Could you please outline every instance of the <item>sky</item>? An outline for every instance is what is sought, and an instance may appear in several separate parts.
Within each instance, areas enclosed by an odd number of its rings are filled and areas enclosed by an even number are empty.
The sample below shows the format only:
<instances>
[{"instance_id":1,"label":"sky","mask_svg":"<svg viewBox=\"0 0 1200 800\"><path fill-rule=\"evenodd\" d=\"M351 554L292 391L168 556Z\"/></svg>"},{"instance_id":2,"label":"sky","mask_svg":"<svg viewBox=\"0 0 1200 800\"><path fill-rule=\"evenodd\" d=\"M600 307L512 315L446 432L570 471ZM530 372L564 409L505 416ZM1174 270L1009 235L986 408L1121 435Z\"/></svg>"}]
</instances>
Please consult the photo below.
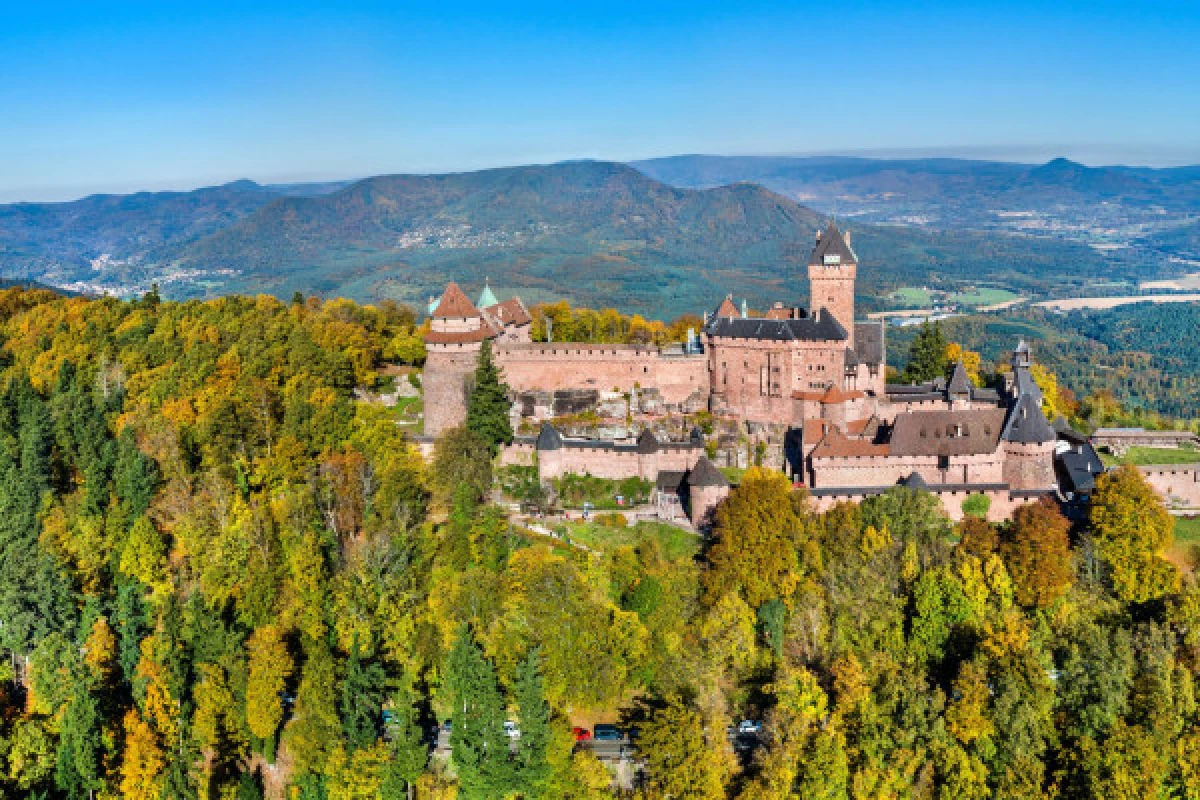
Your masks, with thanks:
<instances>
[{"instance_id":1,"label":"sky","mask_svg":"<svg viewBox=\"0 0 1200 800\"><path fill-rule=\"evenodd\" d=\"M244 178L269 182L345 179L383 173L452 171L579 158L626 160L684 153L775 154L952 155L1036 162L1061 154L1088 163L1176 165L1200 160L1200 2L976 2L670 3L639 2L429 3L172 3L0 2L0 201L70 199L87 193L186 188Z\"/></svg>"}]
</instances>

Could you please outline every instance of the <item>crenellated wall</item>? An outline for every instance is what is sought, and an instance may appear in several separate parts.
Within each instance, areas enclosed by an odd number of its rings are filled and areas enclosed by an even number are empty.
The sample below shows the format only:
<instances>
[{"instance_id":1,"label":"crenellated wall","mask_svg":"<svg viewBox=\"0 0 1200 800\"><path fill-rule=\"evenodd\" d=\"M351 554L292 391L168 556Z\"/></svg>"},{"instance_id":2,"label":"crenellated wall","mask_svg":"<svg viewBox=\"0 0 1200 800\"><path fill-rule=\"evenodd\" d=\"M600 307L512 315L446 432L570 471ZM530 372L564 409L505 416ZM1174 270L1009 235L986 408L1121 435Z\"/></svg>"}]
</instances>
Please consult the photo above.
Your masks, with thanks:
<instances>
[{"instance_id":1,"label":"crenellated wall","mask_svg":"<svg viewBox=\"0 0 1200 800\"><path fill-rule=\"evenodd\" d=\"M565 389L590 389L627 392L637 388L657 388L664 402L671 405L682 405L699 392L705 407L709 386L706 357L702 355L664 355L655 347L613 344L525 343L497 342L494 350L497 364L503 369L505 382L515 391L551 391Z\"/></svg>"},{"instance_id":2,"label":"crenellated wall","mask_svg":"<svg viewBox=\"0 0 1200 800\"><path fill-rule=\"evenodd\" d=\"M1163 498L1169 506L1196 508L1200 508L1200 464L1189 464L1185 465L1165 465L1143 466L1139 468L1146 480Z\"/></svg>"},{"instance_id":3,"label":"crenellated wall","mask_svg":"<svg viewBox=\"0 0 1200 800\"><path fill-rule=\"evenodd\" d=\"M561 448L538 452L538 465L543 482L568 474L589 475L601 478L620 480L633 476L653 481L660 471L685 471L691 469L705 452L699 444L683 443L661 444L655 452L640 453L636 446L603 442L573 443L568 439Z\"/></svg>"}]
</instances>

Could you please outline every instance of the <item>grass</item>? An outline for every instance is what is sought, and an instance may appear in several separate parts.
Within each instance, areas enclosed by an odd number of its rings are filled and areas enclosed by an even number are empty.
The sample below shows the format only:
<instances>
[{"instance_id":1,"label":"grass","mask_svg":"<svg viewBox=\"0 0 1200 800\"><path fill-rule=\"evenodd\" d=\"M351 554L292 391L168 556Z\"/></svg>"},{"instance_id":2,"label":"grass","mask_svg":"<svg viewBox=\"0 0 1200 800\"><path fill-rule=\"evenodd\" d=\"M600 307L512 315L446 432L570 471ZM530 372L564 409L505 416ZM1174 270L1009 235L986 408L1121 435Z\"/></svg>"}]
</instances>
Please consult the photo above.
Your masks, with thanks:
<instances>
[{"instance_id":1,"label":"grass","mask_svg":"<svg viewBox=\"0 0 1200 800\"><path fill-rule=\"evenodd\" d=\"M1005 289L986 287L977 287L968 292L956 293L949 298L951 302L968 306L988 306L1007 302L1018 299L1020 295Z\"/></svg>"},{"instance_id":2,"label":"grass","mask_svg":"<svg viewBox=\"0 0 1200 800\"><path fill-rule=\"evenodd\" d=\"M1145 465L1160 465L1200 463L1200 450L1191 447L1169 448L1159 448L1135 446L1129 448L1125 455L1118 457L1106 452L1100 454L1102 462L1107 466L1113 466L1122 464Z\"/></svg>"},{"instance_id":3,"label":"grass","mask_svg":"<svg viewBox=\"0 0 1200 800\"><path fill-rule=\"evenodd\" d=\"M582 508L584 502L590 502L596 510L615 510L647 502L654 488L654 483L635 477L627 478L620 481L601 478L588 475L566 474L552 481L559 500L559 504L565 508ZM618 495L622 497L624 502L619 505L616 499Z\"/></svg>"},{"instance_id":4,"label":"grass","mask_svg":"<svg viewBox=\"0 0 1200 800\"><path fill-rule=\"evenodd\" d=\"M734 467L719 467L720 472L724 475L731 485L737 486L741 481L746 471L746 468Z\"/></svg>"},{"instance_id":5,"label":"grass","mask_svg":"<svg viewBox=\"0 0 1200 800\"><path fill-rule=\"evenodd\" d=\"M915 287L903 287L893 291L888 298L902 307L921 308L929 307L932 303L932 298L928 290Z\"/></svg>"},{"instance_id":6,"label":"grass","mask_svg":"<svg viewBox=\"0 0 1200 800\"><path fill-rule=\"evenodd\" d=\"M633 526L619 527L602 525L595 522L576 522L562 523L558 528L565 527L571 541L602 551L610 551L621 547L638 546L649 540L656 540L665 558L672 561L693 558L698 550L702 539L695 534L666 523L642 521Z\"/></svg>"},{"instance_id":7,"label":"grass","mask_svg":"<svg viewBox=\"0 0 1200 800\"><path fill-rule=\"evenodd\" d=\"M396 403L395 410L398 417L398 423L402 425L416 425L423 410L423 399L418 395L417 397L399 397Z\"/></svg>"},{"instance_id":8,"label":"grass","mask_svg":"<svg viewBox=\"0 0 1200 800\"><path fill-rule=\"evenodd\" d=\"M1175 517L1176 524L1173 543L1166 553L1167 558L1184 572L1190 573L1194 570L1200 555L1200 517Z\"/></svg>"}]
</instances>

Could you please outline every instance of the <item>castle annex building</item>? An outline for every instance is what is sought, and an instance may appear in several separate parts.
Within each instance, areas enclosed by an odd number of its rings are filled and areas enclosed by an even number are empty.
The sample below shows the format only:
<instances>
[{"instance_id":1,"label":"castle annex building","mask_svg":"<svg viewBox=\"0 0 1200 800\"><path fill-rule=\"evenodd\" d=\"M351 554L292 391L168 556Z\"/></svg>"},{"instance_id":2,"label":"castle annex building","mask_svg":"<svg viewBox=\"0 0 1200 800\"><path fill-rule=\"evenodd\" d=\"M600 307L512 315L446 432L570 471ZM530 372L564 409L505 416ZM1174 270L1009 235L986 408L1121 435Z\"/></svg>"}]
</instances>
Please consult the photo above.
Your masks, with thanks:
<instances>
[{"instance_id":1,"label":"castle annex building","mask_svg":"<svg viewBox=\"0 0 1200 800\"><path fill-rule=\"evenodd\" d=\"M487 287L476 305L453 283L432 308L425 376L426 434L433 436L464 421L470 381L482 342L491 340L494 356L517 400L513 415L549 419L555 415L553 402L536 400L575 392L624 393L640 402L637 410L652 413L711 411L717 419L737 422L755 437L777 436L782 442L780 466L809 489L820 507L879 493L898 484L926 488L940 497L948 514L956 518L967 495L983 494L990 498L992 518L1007 517L1016 505L1059 491L1055 454L1068 448L1042 413L1040 393L1032 378L1030 349L1022 342L1013 354L1011 379L1001 391L974 387L960 364L949 379L923 385L887 386L884 323L856 321L854 297L858 263L849 234L830 224L818 234L808 264L810 307L778 303L754 316L727 296L705 319L701 332L685 345L653 346L532 342L530 313L517 297L500 304ZM697 430L683 442L658 441L651 433L628 443L568 439L549 426L538 436L517 440L504 458L526 462L534 456L554 474L573 472L621 478L636 475L658 481L660 493L669 494L675 485L685 503L702 500L687 488L687 475L695 475L706 505L723 493ZM687 510L693 522L704 518L706 508Z\"/></svg>"}]
</instances>

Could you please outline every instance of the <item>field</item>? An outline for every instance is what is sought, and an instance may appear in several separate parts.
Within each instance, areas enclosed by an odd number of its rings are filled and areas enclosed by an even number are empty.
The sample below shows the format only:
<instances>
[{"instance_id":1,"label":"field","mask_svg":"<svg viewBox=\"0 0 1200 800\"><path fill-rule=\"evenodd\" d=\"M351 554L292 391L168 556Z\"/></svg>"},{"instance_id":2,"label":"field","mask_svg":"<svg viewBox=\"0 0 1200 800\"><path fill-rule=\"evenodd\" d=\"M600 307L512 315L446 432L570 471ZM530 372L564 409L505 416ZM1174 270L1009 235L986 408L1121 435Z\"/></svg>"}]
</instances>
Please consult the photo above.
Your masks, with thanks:
<instances>
[{"instance_id":1,"label":"field","mask_svg":"<svg viewBox=\"0 0 1200 800\"><path fill-rule=\"evenodd\" d=\"M1125 305L1140 303L1157 303L1200 302L1200 293L1189 294L1121 296L1115 297L1071 298L1039 302L1035 304L1040 307L1060 311L1109 309Z\"/></svg>"},{"instance_id":2,"label":"field","mask_svg":"<svg viewBox=\"0 0 1200 800\"><path fill-rule=\"evenodd\" d=\"M1173 544L1167 552L1167 557L1185 572L1193 572L1196 566L1200 548L1200 517L1177 517L1174 535L1175 539Z\"/></svg>"},{"instance_id":3,"label":"field","mask_svg":"<svg viewBox=\"0 0 1200 800\"><path fill-rule=\"evenodd\" d=\"M1100 453L1101 460L1108 466L1123 464L1148 465L1181 464L1200 463L1200 450L1185 447L1174 448L1131 447L1123 457L1117 457L1107 453Z\"/></svg>"},{"instance_id":4,"label":"field","mask_svg":"<svg viewBox=\"0 0 1200 800\"><path fill-rule=\"evenodd\" d=\"M949 297L949 301L960 305L973 306L992 306L1011 303L1020 299L1020 295L1009 290L991 287L977 287L969 291L953 294Z\"/></svg>"},{"instance_id":5,"label":"field","mask_svg":"<svg viewBox=\"0 0 1200 800\"><path fill-rule=\"evenodd\" d=\"M599 551L610 551L627 546L638 547L651 540L656 541L664 556L671 561L693 557L698 552L701 540L698 535L675 526L663 523L642 521L633 526L619 527L602 525L595 522L573 522L558 524L555 528L565 532L569 540Z\"/></svg>"},{"instance_id":6,"label":"field","mask_svg":"<svg viewBox=\"0 0 1200 800\"><path fill-rule=\"evenodd\" d=\"M1200 290L1200 272L1193 272L1174 279L1155 280L1142 282L1139 286L1140 291L1179 291Z\"/></svg>"},{"instance_id":7,"label":"field","mask_svg":"<svg viewBox=\"0 0 1200 800\"><path fill-rule=\"evenodd\" d=\"M933 300L931 293L927 289L914 287L902 287L889 294L888 299L900 306L910 308L927 308L932 304Z\"/></svg>"}]
</instances>

